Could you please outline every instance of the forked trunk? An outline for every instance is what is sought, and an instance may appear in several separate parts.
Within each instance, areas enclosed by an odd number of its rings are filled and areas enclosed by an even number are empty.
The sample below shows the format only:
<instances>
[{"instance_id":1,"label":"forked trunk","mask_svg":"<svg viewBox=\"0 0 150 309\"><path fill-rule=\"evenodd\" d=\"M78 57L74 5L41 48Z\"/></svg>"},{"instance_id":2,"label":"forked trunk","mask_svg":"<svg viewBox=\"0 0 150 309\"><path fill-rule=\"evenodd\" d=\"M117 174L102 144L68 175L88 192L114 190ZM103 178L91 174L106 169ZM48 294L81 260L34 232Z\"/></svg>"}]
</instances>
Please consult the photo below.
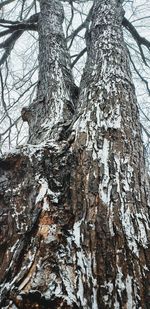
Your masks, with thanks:
<instances>
[{"instance_id":1,"label":"forked trunk","mask_svg":"<svg viewBox=\"0 0 150 309\"><path fill-rule=\"evenodd\" d=\"M30 142L37 144L29 145L0 160L1 175L1 248L1 308L43 308L68 309L82 308L86 309L119 308L150 308L150 229L147 186L145 174L143 148L135 92L131 76L127 50L123 40L122 27L123 10L119 0L95 0L93 10L91 27L87 37L87 61L81 83L77 107L72 109L70 114L66 108L68 99L70 106L76 105L77 97L70 67L70 61L66 49L62 32L63 13L59 1L41 0L40 37L40 51L39 62L41 66L39 76L39 86L37 104L33 104L30 111L24 111L24 119L28 120L30 128ZM48 49L47 54L43 52ZM51 45L52 36L54 39Z\"/></svg>"}]
</instances>

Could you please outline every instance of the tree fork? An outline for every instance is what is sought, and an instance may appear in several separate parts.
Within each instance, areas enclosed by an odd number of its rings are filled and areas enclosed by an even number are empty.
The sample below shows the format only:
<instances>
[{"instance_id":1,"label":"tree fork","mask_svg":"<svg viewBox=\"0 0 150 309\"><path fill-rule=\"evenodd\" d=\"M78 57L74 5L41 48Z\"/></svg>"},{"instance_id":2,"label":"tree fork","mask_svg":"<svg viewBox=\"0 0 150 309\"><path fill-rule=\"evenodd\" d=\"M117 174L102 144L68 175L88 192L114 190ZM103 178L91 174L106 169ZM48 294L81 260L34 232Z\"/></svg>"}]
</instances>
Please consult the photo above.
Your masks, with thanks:
<instances>
[{"instance_id":1,"label":"tree fork","mask_svg":"<svg viewBox=\"0 0 150 309\"><path fill-rule=\"evenodd\" d=\"M71 135L67 140L60 140L56 132L60 127L59 116L53 122L57 109L58 98L60 94L65 93L68 79L61 73L61 81L57 79L59 74L63 69L60 61L55 61L56 66L47 68L48 55L43 55L40 63L43 68L39 78L44 85L39 85L37 104L33 104L29 113L23 116L26 120L32 114L29 121L30 131L30 141L37 145L28 145L0 160L1 178L0 186L2 219L1 228L1 307L13 308L14 304L17 308L61 308L68 309L82 308L87 309L110 308L149 308L150 300L149 288L150 276L149 268L150 255L149 244L150 230L148 200L144 163L143 148L135 94L129 66L128 54L125 46L121 27L123 15L122 4L117 0L96 0L93 7L91 28L87 36L87 61L81 83L80 93ZM51 1L41 0L41 7L44 11L46 25L43 31L41 26L41 39L51 55L57 40L54 34L54 46L49 41L49 30L54 24L56 29L60 29L62 21L62 13L59 1ZM65 46L56 50L68 61ZM46 116L52 123L43 130L42 124ZM46 103L47 113L38 107L41 99L41 106ZM71 86L69 93L71 99L74 85L71 77ZM51 81L56 84L54 91L51 87ZM46 76L44 72L50 74L50 83ZM46 9L49 2L51 8L50 12ZM53 18L49 24L51 13ZM38 135L40 128L43 133ZM43 36L47 30L47 37ZM43 114L40 119L41 110Z\"/></svg>"}]
</instances>

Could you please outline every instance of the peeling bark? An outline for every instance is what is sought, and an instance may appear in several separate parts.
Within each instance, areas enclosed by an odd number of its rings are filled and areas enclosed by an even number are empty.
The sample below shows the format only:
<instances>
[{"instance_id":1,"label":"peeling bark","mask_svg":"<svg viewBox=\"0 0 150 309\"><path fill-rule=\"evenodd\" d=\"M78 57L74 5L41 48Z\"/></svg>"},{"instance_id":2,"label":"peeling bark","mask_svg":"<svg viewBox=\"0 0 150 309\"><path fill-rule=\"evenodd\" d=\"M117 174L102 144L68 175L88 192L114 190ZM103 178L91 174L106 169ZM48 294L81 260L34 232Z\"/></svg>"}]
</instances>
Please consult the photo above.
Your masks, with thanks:
<instances>
[{"instance_id":1,"label":"peeling bark","mask_svg":"<svg viewBox=\"0 0 150 309\"><path fill-rule=\"evenodd\" d=\"M73 132L67 134L60 124L70 123L74 113L68 114L65 108L67 95L72 105L77 100L70 68L70 61L66 49L62 32L63 13L59 1L52 1L41 0L40 38L41 42L39 84L37 103L32 105L29 111L23 111L23 118L28 120L30 128L30 144L0 160L1 231L0 240L1 262L1 308L71 308L97 309L106 308L149 308L150 304L150 229L147 185L140 125L135 93L129 66L128 56L121 29L123 14L121 3L117 0L95 1L93 9L91 27L87 37L87 61L81 83L80 95L71 127ZM47 113L43 109L43 103L47 107ZM68 69L66 74L66 64L63 68L64 63L68 63ZM55 66L49 65L53 59ZM44 120L48 127L42 125ZM53 36L53 44L50 43Z\"/></svg>"}]
</instances>

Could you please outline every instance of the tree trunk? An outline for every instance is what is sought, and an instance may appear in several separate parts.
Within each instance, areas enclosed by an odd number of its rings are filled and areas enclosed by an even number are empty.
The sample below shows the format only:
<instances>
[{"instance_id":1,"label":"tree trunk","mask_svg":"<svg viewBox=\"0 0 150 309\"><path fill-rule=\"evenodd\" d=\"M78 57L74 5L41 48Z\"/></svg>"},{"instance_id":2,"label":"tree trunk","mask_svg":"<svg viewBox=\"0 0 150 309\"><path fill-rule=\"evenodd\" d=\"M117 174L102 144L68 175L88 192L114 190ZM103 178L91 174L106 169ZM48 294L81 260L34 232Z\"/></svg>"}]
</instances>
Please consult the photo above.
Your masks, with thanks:
<instances>
[{"instance_id":1,"label":"tree trunk","mask_svg":"<svg viewBox=\"0 0 150 309\"><path fill-rule=\"evenodd\" d=\"M1 159L0 163L1 177L0 187L1 231L0 243L1 259L1 308L69 308L99 309L106 308L150 308L150 229L147 186L140 126L135 93L130 71L127 49L124 43L121 25L123 16L122 6L119 0L95 0L90 31L87 35L87 61L81 83L78 102L70 67L70 62L62 32L63 13L59 1L41 0L41 15L39 26L40 53L39 58L40 69L37 99L28 111L23 110L23 116L30 126L30 144ZM68 112L68 105L77 107Z\"/></svg>"},{"instance_id":2,"label":"tree trunk","mask_svg":"<svg viewBox=\"0 0 150 309\"><path fill-rule=\"evenodd\" d=\"M60 139L66 129L70 124L70 122L75 111L78 94L78 88L74 83L72 74L70 57L68 53L62 27L64 16L63 7L60 1L48 0L41 0L40 3L41 13L39 19L39 79L37 93L37 97L29 109L23 109L23 116L29 124L29 143L35 144L40 143L46 139L51 138Z\"/></svg>"}]
</instances>

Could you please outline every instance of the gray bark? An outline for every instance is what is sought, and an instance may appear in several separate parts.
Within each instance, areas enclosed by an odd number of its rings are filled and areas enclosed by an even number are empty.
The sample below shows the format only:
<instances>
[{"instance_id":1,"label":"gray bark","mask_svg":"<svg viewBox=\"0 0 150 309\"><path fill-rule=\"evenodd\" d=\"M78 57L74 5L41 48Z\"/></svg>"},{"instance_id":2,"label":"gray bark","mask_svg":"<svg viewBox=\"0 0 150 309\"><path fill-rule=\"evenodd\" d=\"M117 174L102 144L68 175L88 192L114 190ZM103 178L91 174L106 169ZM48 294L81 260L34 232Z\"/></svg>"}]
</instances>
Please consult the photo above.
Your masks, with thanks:
<instances>
[{"instance_id":1,"label":"gray bark","mask_svg":"<svg viewBox=\"0 0 150 309\"><path fill-rule=\"evenodd\" d=\"M70 56L68 52L63 32L62 24L64 17L63 6L59 0L41 0L40 5L41 11L39 19L39 79L37 93L37 97L29 109L24 108L22 113L23 117L29 124L30 136L29 143L36 144L50 138L60 139L63 135L64 129L68 127L76 108L76 103L78 95L78 88L74 83L71 68Z\"/></svg>"},{"instance_id":2,"label":"gray bark","mask_svg":"<svg viewBox=\"0 0 150 309\"><path fill-rule=\"evenodd\" d=\"M62 10L59 2L41 0L41 10L48 14L45 27L41 16L40 26L40 58L39 86L37 100L23 117L29 121L31 144L0 160L1 181L0 185L1 203L1 268L1 308L71 308L97 309L106 308L149 308L150 304L149 282L150 278L150 244L150 229L147 184L140 127L134 87L130 71L128 56L121 29L123 14L121 3L117 0L95 1L93 9L91 29L87 35L87 61L80 88L80 94L74 119L66 110L58 106L66 106L66 92L72 105L76 99L73 95L74 84L61 26L63 18ZM69 129L60 132L60 121L65 124L68 119L73 121ZM48 114L49 124L44 131L42 125ZM50 65L59 55L54 66ZM45 103L48 111L42 110ZM61 37L58 48L58 36ZM59 114L54 118L59 108ZM40 126L42 133L39 135ZM51 39L54 30L55 34Z\"/></svg>"}]
</instances>

